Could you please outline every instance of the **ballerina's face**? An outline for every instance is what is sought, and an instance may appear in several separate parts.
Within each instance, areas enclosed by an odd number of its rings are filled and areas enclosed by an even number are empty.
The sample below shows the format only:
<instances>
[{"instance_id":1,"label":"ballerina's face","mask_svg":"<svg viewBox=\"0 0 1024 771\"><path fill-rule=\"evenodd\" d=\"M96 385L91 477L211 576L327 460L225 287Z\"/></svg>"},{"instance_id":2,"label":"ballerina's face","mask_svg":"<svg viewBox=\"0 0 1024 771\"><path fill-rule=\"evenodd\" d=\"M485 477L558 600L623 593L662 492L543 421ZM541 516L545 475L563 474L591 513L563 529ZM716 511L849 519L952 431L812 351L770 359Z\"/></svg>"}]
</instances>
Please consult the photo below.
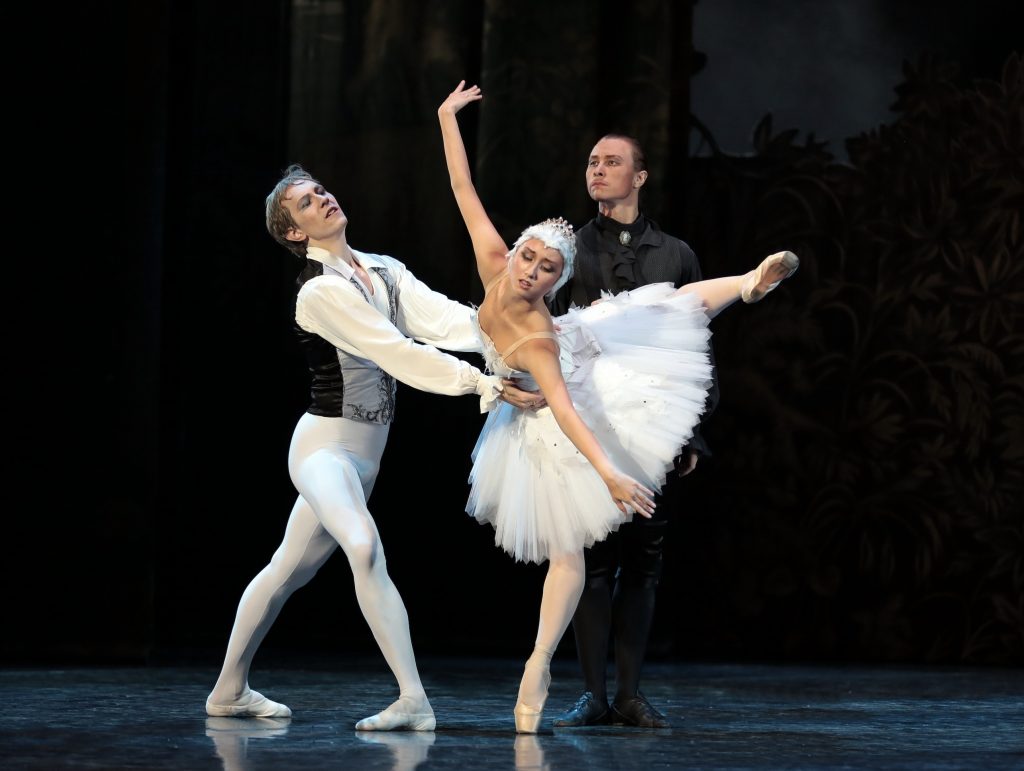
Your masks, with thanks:
<instances>
[{"instance_id":1,"label":"ballerina's face","mask_svg":"<svg viewBox=\"0 0 1024 771\"><path fill-rule=\"evenodd\" d=\"M543 241L533 238L523 243L509 262L509 272L513 290L518 294L530 300L543 296L549 292L562 274L564 262L561 252L545 245Z\"/></svg>"}]
</instances>

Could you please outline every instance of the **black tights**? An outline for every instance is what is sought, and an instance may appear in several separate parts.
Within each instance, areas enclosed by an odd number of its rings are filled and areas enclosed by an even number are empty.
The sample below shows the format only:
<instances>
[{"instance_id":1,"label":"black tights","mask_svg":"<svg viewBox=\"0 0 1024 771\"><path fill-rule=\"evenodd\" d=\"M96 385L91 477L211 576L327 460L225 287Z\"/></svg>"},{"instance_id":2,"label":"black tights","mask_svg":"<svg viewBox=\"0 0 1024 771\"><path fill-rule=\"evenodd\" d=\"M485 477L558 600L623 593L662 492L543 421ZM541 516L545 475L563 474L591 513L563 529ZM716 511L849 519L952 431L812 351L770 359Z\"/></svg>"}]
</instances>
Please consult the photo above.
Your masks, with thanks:
<instances>
[{"instance_id":1,"label":"black tights","mask_svg":"<svg viewBox=\"0 0 1024 771\"><path fill-rule=\"evenodd\" d=\"M637 693L655 605L655 595L662 568L662 551L668 524L666 507L659 505L653 519L637 519L623 526L620 531L585 551L586 579L583 593L573 618L573 629L586 688L600 700L607 700L606 672L609 635L614 631L616 675L616 700L629 699Z\"/></svg>"}]
</instances>

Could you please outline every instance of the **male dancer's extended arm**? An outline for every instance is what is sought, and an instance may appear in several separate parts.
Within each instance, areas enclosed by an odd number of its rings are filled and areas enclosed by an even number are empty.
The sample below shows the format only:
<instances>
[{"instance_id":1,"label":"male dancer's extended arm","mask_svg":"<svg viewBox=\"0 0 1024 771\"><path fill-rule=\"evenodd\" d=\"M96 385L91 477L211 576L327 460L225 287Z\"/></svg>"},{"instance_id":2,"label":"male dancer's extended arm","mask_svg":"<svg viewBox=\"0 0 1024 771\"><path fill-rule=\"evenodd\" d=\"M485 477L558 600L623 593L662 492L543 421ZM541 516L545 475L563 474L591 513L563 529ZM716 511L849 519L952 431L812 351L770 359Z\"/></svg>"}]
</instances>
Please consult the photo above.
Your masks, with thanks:
<instances>
[{"instance_id":1,"label":"male dancer's extended arm","mask_svg":"<svg viewBox=\"0 0 1024 771\"><path fill-rule=\"evenodd\" d=\"M480 352L480 342L474 322L475 310L432 289L420 280L398 260L377 256L388 264L397 279L398 311L397 327L407 335L427 344L454 351Z\"/></svg>"},{"instance_id":2,"label":"male dancer's extended arm","mask_svg":"<svg viewBox=\"0 0 1024 771\"><path fill-rule=\"evenodd\" d=\"M452 300L428 287L396 260L379 256L377 258L389 264L397 277L399 312L398 325L401 331L419 341L449 350L480 353L480 341L475 320L475 309ZM500 399L520 409L538 409L546 405L546 401L540 393L520 390L514 380L504 380Z\"/></svg>"},{"instance_id":3,"label":"male dancer's extended arm","mask_svg":"<svg viewBox=\"0 0 1024 771\"><path fill-rule=\"evenodd\" d=\"M305 283L298 295L295 320L302 329L318 335L337 347L355 356L370 359L386 372L407 385L429 392L448 395L480 393L482 409L500 390L500 383L496 378L482 374L476 367L429 346L419 344L407 337L356 293L349 282L334 276L320 276Z\"/></svg>"}]
</instances>

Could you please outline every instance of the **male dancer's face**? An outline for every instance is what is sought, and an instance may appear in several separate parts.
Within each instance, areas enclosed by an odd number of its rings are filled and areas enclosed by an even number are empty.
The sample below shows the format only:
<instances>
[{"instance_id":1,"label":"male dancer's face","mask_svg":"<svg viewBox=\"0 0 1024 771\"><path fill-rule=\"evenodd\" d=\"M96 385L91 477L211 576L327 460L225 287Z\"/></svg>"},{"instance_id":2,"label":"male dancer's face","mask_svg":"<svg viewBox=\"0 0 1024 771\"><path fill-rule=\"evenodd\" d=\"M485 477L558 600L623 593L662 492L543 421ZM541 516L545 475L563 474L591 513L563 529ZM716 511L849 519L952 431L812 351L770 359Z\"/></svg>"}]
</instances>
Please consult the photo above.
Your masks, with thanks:
<instances>
[{"instance_id":1,"label":"male dancer's face","mask_svg":"<svg viewBox=\"0 0 1024 771\"><path fill-rule=\"evenodd\" d=\"M302 241L307 237L313 242L327 240L343 232L347 225L348 220L334 196L325 190L319 182L310 180L298 183L289 187L282 201L282 205L288 210L296 226L287 233L289 240Z\"/></svg>"},{"instance_id":2,"label":"male dancer's face","mask_svg":"<svg viewBox=\"0 0 1024 771\"><path fill-rule=\"evenodd\" d=\"M634 167L632 148L629 142L616 138L606 138L598 142L592 150L588 161L586 173L587 189L592 199L599 203L613 204L626 202L632 197L637 196L643 172L637 172Z\"/></svg>"}]
</instances>

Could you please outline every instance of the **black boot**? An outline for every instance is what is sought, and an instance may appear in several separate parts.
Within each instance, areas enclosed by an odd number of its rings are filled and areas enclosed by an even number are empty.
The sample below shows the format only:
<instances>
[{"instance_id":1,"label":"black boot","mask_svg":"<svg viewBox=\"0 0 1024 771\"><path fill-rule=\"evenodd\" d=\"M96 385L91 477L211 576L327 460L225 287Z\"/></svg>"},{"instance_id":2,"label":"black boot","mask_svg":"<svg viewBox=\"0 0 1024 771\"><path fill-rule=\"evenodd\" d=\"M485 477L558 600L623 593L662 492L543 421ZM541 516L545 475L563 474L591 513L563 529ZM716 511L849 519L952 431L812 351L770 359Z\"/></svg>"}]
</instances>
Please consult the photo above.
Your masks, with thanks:
<instances>
[{"instance_id":1,"label":"black boot","mask_svg":"<svg viewBox=\"0 0 1024 771\"><path fill-rule=\"evenodd\" d=\"M632 529L622 543L622 563L615 586L612 608L615 643L615 657L617 678L615 698L612 705L612 720L618 724L631 726L664 728L669 726L667 719L647 701L639 691L639 684L655 608L656 591L662 570L662 552L668 522L663 519L645 520Z\"/></svg>"},{"instance_id":2,"label":"black boot","mask_svg":"<svg viewBox=\"0 0 1024 771\"><path fill-rule=\"evenodd\" d=\"M609 708L606 699L597 699L592 692L586 690L571 708L553 722L554 727L579 727L608 724Z\"/></svg>"},{"instance_id":3,"label":"black boot","mask_svg":"<svg viewBox=\"0 0 1024 771\"><path fill-rule=\"evenodd\" d=\"M621 701L617 698L611 708L612 722L617 725L652 728L666 728L671 727L666 717L650 704L642 694L638 693L634 696Z\"/></svg>"}]
</instances>

